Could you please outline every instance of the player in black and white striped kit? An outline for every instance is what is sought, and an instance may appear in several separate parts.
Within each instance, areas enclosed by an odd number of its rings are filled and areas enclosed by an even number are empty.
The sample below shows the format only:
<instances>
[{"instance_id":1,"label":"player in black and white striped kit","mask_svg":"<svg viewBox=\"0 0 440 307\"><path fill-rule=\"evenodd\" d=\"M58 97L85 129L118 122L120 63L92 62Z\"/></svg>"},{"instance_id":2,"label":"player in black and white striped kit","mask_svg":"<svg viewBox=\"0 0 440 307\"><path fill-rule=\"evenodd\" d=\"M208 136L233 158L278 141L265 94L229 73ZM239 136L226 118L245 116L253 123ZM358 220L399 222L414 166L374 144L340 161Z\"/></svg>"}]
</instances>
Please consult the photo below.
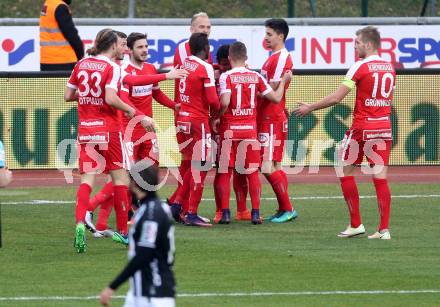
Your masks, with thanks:
<instances>
[{"instance_id":1,"label":"player in black and white striped kit","mask_svg":"<svg viewBox=\"0 0 440 307\"><path fill-rule=\"evenodd\" d=\"M145 162L138 162L130 172L133 178L130 189L140 201L140 206L134 217L134 223L129 232L129 249L128 254L129 262L120 274L101 292L100 303L107 306L115 290L130 277L130 287L125 300L124 307L175 307L175 281L172 269L175 248L174 241L174 230L170 208L157 197L155 190L158 185L158 168L152 164L149 168Z\"/></svg>"}]
</instances>

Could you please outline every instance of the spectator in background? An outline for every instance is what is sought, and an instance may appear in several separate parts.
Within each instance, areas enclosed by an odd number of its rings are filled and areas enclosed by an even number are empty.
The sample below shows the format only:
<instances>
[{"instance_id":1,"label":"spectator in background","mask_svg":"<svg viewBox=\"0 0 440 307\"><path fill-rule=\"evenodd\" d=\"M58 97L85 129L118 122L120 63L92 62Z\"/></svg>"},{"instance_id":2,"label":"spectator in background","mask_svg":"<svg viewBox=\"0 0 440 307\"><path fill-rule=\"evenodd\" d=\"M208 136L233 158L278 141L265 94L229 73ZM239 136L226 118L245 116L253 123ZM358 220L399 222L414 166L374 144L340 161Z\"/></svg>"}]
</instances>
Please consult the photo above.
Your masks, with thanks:
<instances>
[{"instance_id":1,"label":"spectator in background","mask_svg":"<svg viewBox=\"0 0 440 307\"><path fill-rule=\"evenodd\" d=\"M12 173L11 171L7 169L5 161L5 153L3 144L0 140L0 187L5 187L11 182L12 178Z\"/></svg>"},{"instance_id":2,"label":"spectator in background","mask_svg":"<svg viewBox=\"0 0 440 307\"><path fill-rule=\"evenodd\" d=\"M84 57L84 47L72 19L72 15L69 6L72 0L46 0L41 10L39 23L40 29L40 67L41 71L54 71L65 70L72 71L77 61Z\"/></svg>"}]
</instances>

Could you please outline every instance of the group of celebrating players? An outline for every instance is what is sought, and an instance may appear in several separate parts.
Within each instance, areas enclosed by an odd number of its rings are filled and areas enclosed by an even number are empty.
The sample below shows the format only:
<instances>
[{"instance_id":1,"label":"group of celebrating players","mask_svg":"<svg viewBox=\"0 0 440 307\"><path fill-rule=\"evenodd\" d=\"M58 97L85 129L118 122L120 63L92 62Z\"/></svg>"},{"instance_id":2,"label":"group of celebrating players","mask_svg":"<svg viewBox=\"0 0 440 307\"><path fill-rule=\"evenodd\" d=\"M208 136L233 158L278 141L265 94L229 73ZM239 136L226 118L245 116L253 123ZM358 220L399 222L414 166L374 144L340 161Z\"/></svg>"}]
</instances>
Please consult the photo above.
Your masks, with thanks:
<instances>
[{"instance_id":1,"label":"group of celebrating players","mask_svg":"<svg viewBox=\"0 0 440 307\"><path fill-rule=\"evenodd\" d=\"M74 248L80 253L86 250L85 229L89 228L96 237L110 236L117 242L128 244L127 229L130 207L137 205L128 188L132 182L128 171L131 164L147 160L152 165L159 165L159 151L152 111L152 98L175 113L176 136L182 157L179 169L180 178L176 191L167 200L175 220L191 226L212 227L210 220L198 214L207 172L214 163L217 167L214 185L216 208L214 223L227 224L231 223L231 213L229 205L231 176L237 201L236 220L249 220L253 224L261 224L260 208L261 186L259 171L263 174L272 187L278 202L277 212L267 220L277 224L294 220L298 216L289 199L287 177L281 165L287 132L287 117L285 94L291 79L292 59L284 44L290 29L284 19L270 19L266 21L265 44L272 52L259 73L246 68L247 48L241 41L220 47L217 54L217 65L213 68L208 37L212 28L206 13L197 13L191 20L191 38L177 46L174 58L174 68L166 74L158 74L153 65L147 63L148 47L146 35L141 33L126 34L110 29L103 29L98 34L88 56L77 63L67 84L64 100L78 102L78 138L81 181L77 194ZM346 161L340 181L344 197L349 208L351 223L339 236L349 237L365 233L359 212L359 196L353 175L354 167L366 156L371 166L381 166L373 176L377 194L381 221L378 231L368 238L390 239L388 227L391 198L386 176L392 138L390 121L391 103L395 80L394 67L377 55L381 37L376 28L368 27L358 30L355 47L361 60L355 63L338 89L315 104L301 104L292 112L301 117L312 111L328 107L340 102L353 88L357 87L357 93L353 125L343 140L341 158ZM109 173L109 182L90 200L96 173ZM159 81L175 79L174 102L160 90ZM107 221L113 207L116 215L116 231L110 231ZM91 214L99 205L100 210L95 226ZM248 192L252 206L251 211L245 206ZM127 50L130 55L129 61L120 63Z\"/></svg>"}]
</instances>

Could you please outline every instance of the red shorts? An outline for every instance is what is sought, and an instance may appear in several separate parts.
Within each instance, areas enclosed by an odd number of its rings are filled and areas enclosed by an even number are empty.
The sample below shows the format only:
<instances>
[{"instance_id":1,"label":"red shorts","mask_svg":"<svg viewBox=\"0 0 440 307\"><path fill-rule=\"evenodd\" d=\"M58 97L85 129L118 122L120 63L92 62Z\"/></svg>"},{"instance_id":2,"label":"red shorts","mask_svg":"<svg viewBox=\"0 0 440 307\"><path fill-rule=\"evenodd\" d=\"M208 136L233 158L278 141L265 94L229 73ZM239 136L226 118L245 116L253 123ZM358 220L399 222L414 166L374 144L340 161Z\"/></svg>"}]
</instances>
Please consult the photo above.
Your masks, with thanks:
<instances>
[{"instance_id":1,"label":"red shorts","mask_svg":"<svg viewBox=\"0 0 440 307\"><path fill-rule=\"evenodd\" d=\"M340 157L345 163L352 164L361 164L363 160L364 156L366 156L367 160L370 165L388 165L392 144L392 131L389 129L351 129L347 131L341 143L340 153Z\"/></svg>"},{"instance_id":2,"label":"red shorts","mask_svg":"<svg viewBox=\"0 0 440 307\"><path fill-rule=\"evenodd\" d=\"M236 140L226 139L222 138L218 149L219 157L219 169L223 169L228 167L236 169L239 173L243 173L244 170L250 168L255 169L260 167L260 143L255 139Z\"/></svg>"},{"instance_id":3,"label":"red shorts","mask_svg":"<svg viewBox=\"0 0 440 307\"><path fill-rule=\"evenodd\" d=\"M134 136L131 141L125 142L125 147L127 155L124 160L129 162L125 164L128 171L135 162L145 159L152 160L155 165L159 165L159 148L156 134L153 132L149 132L142 135Z\"/></svg>"},{"instance_id":4,"label":"red shorts","mask_svg":"<svg viewBox=\"0 0 440 307\"><path fill-rule=\"evenodd\" d=\"M79 167L80 173L99 173L106 172L123 168L124 160L122 134L121 132L109 132L106 140L99 143L95 142L82 142L78 141L79 145L78 147L79 155Z\"/></svg>"},{"instance_id":5,"label":"red shorts","mask_svg":"<svg viewBox=\"0 0 440 307\"><path fill-rule=\"evenodd\" d=\"M213 161L211 153L211 131L208 119L199 119L184 117L179 117L176 122L177 132L177 140L179 145L179 149L183 156L182 159L187 160L207 162L211 162Z\"/></svg>"},{"instance_id":6,"label":"red shorts","mask_svg":"<svg viewBox=\"0 0 440 307\"><path fill-rule=\"evenodd\" d=\"M284 121L280 121L269 123L260 123L258 126L258 139L260 143L261 147L261 157L262 161L272 161L281 162L283 158L284 149L285 141L287 138L287 133L288 127L287 120L282 120Z\"/></svg>"}]
</instances>

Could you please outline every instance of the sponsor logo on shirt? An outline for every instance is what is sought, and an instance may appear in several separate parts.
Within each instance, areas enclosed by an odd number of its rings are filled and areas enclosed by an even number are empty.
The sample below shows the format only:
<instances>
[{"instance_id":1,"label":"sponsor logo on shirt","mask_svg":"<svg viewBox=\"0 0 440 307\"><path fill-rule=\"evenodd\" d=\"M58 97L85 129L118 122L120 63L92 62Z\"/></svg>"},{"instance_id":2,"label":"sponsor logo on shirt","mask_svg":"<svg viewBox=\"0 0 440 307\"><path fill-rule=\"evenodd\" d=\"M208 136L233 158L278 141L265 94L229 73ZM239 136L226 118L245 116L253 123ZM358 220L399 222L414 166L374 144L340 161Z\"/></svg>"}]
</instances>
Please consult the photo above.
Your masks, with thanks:
<instances>
[{"instance_id":1,"label":"sponsor logo on shirt","mask_svg":"<svg viewBox=\"0 0 440 307\"><path fill-rule=\"evenodd\" d=\"M269 133L259 133L258 135L258 139L260 143L261 146L264 147L268 147L269 145Z\"/></svg>"},{"instance_id":2,"label":"sponsor logo on shirt","mask_svg":"<svg viewBox=\"0 0 440 307\"><path fill-rule=\"evenodd\" d=\"M98 71L99 71L103 72L105 69L107 65L106 63L95 62L91 61L83 61L80 65L79 69Z\"/></svg>"},{"instance_id":3,"label":"sponsor logo on shirt","mask_svg":"<svg viewBox=\"0 0 440 307\"><path fill-rule=\"evenodd\" d=\"M178 132L183 132L181 133L189 134L190 132L191 123L189 122L183 122L177 121L177 128Z\"/></svg>"},{"instance_id":4,"label":"sponsor logo on shirt","mask_svg":"<svg viewBox=\"0 0 440 307\"><path fill-rule=\"evenodd\" d=\"M109 141L109 137L108 133L102 132L104 133L86 134L79 134L78 137L78 142L81 143L85 143L89 142L96 143L108 143Z\"/></svg>"},{"instance_id":5,"label":"sponsor logo on shirt","mask_svg":"<svg viewBox=\"0 0 440 307\"><path fill-rule=\"evenodd\" d=\"M132 97L140 97L147 96L152 94L152 85L147 85L143 86L133 86L132 91Z\"/></svg>"},{"instance_id":6,"label":"sponsor logo on shirt","mask_svg":"<svg viewBox=\"0 0 440 307\"><path fill-rule=\"evenodd\" d=\"M378 139L385 140L392 140L392 134L391 129L380 129L376 130L364 130L363 133L363 140L365 141Z\"/></svg>"},{"instance_id":7,"label":"sponsor logo on shirt","mask_svg":"<svg viewBox=\"0 0 440 307\"><path fill-rule=\"evenodd\" d=\"M87 127L91 127L104 126L104 121L100 120L82 120L80 123L81 126Z\"/></svg>"}]
</instances>

